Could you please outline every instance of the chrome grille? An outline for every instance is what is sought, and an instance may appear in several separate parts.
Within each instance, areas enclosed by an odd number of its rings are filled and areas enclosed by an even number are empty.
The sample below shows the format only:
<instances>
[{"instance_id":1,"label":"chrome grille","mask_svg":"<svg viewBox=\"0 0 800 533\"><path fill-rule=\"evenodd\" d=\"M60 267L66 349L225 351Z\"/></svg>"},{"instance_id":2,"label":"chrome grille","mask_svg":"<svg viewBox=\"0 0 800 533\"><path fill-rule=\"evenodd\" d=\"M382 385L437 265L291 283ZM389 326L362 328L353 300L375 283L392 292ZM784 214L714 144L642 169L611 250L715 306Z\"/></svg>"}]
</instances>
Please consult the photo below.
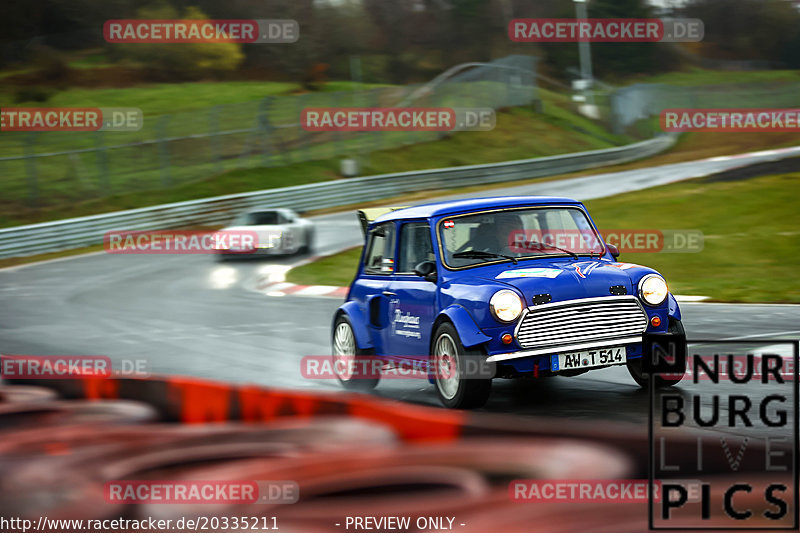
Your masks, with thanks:
<instances>
[{"instance_id":1,"label":"chrome grille","mask_svg":"<svg viewBox=\"0 0 800 533\"><path fill-rule=\"evenodd\" d=\"M633 295L625 295L573 300L545 304L531 307L527 309L517 328L516 335L520 346L525 349L550 348L557 350L559 346L587 343L641 335L647 328L647 317L639 301Z\"/></svg>"}]
</instances>

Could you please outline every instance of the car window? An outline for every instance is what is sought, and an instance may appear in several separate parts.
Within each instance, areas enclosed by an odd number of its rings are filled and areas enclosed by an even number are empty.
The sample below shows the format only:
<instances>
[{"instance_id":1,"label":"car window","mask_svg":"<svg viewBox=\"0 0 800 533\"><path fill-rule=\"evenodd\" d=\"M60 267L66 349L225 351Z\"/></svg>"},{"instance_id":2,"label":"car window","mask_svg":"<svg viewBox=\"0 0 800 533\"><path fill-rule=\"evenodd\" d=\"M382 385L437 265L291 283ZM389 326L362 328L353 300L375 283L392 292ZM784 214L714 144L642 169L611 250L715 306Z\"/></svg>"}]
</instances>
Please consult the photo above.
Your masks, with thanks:
<instances>
[{"instance_id":1,"label":"car window","mask_svg":"<svg viewBox=\"0 0 800 533\"><path fill-rule=\"evenodd\" d=\"M521 258L555 254L574 254L598 255L603 252L602 242L582 210L572 207L538 207L525 209L500 210L453 216L442 220L439 225L439 233L444 253L443 261L449 266L458 268L490 262L509 260L503 257Z\"/></svg>"},{"instance_id":2,"label":"car window","mask_svg":"<svg viewBox=\"0 0 800 533\"><path fill-rule=\"evenodd\" d=\"M386 223L378 226L370 232L370 237L367 254L365 256L364 271L371 274L391 274L394 270L395 231L393 223Z\"/></svg>"},{"instance_id":3,"label":"car window","mask_svg":"<svg viewBox=\"0 0 800 533\"><path fill-rule=\"evenodd\" d=\"M430 233L430 228L428 224L423 222L405 223L400 230L400 241L398 253L397 268L397 273L412 273L417 264L424 261L433 261L435 260Z\"/></svg>"},{"instance_id":4,"label":"car window","mask_svg":"<svg viewBox=\"0 0 800 533\"><path fill-rule=\"evenodd\" d=\"M265 211L263 212L259 212L249 213L243 216L246 225L274 225L282 223L278 213L274 211Z\"/></svg>"}]
</instances>

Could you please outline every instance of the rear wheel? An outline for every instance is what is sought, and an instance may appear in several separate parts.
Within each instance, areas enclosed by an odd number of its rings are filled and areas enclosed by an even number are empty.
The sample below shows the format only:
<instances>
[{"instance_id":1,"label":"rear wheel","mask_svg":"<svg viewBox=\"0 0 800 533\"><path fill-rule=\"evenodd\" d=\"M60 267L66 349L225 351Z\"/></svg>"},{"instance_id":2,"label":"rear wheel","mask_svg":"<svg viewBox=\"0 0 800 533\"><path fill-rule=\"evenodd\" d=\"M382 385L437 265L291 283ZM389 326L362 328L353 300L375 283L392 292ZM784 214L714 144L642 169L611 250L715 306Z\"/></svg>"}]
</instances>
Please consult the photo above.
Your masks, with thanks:
<instances>
[{"instance_id":1,"label":"rear wheel","mask_svg":"<svg viewBox=\"0 0 800 533\"><path fill-rule=\"evenodd\" d=\"M628 360L627 365L629 372L636 383L641 387L647 388L650 376L642 371L642 356L636 359ZM657 388L663 388L673 386L680 382L683 379L684 375L665 377L656 374L654 383ZM685 335L685 330L680 320L670 318L669 321L668 333Z\"/></svg>"},{"instance_id":2,"label":"rear wheel","mask_svg":"<svg viewBox=\"0 0 800 533\"><path fill-rule=\"evenodd\" d=\"M336 375L343 387L349 390L368 391L376 388L381 376L377 372L373 378L372 372L371 359L366 351L358 348L352 326L347 316L342 313L337 318L334 325L332 337L332 350L333 368ZM368 370L366 375L362 369Z\"/></svg>"},{"instance_id":3,"label":"rear wheel","mask_svg":"<svg viewBox=\"0 0 800 533\"><path fill-rule=\"evenodd\" d=\"M314 250L315 233L313 229L309 229L306 233L306 241L302 248L300 249L300 253L305 254L312 254Z\"/></svg>"},{"instance_id":4,"label":"rear wheel","mask_svg":"<svg viewBox=\"0 0 800 533\"><path fill-rule=\"evenodd\" d=\"M485 365L485 354L479 350L471 350L464 347L454 326L447 321L435 329L432 354L432 364L437 394L442 404L449 408L468 409L482 407L488 399L491 391L491 378L477 377L475 369Z\"/></svg>"}]
</instances>

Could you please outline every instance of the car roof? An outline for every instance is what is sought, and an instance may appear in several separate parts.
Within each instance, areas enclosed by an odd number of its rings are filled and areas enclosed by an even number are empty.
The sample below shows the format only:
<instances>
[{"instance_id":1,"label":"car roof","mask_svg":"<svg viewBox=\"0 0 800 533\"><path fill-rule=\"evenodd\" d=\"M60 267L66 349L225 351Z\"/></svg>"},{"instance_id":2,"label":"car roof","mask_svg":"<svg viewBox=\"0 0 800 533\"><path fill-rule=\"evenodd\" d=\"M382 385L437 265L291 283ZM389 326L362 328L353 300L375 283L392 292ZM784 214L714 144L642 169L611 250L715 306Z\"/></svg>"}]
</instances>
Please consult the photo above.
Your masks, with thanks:
<instances>
[{"instance_id":1,"label":"car roof","mask_svg":"<svg viewBox=\"0 0 800 533\"><path fill-rule=\"evenodd\" d=\"M270 213L276 212L281 213L290 212L293 210L286 208L254 208L243 212L242 214Z\"/></svg>"},{"instance_id":2,"label":"car roof","mask_svg":"<svg viewBox=\"0 0 800 533\"><path fill-rule=\"evenodd\" d=\"M478 210L558 204L581 205L578 200L562 197L540 196L506 196L504 197L489 197L447 201L424 204L396 210L382 215L375 219L374 223L415 218L426 218L473 211Z\"/></svg>"}]
</instances>

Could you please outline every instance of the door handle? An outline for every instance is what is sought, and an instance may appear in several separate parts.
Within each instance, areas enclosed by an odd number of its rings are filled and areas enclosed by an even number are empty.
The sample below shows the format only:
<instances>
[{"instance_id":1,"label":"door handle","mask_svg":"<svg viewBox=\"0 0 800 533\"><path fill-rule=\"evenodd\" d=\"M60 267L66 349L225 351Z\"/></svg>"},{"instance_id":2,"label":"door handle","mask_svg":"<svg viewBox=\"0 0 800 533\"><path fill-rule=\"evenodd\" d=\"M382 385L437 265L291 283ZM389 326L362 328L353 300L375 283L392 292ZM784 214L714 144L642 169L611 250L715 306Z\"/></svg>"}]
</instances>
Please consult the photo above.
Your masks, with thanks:
<instances>
[{"instance_id":1,"label":"door handle","mask_svg":"<svg viewBox=\"0 0 800 533\"><path fill-rule=\"evenodd\" d=\"M385 296L397 296L397 294L393 292L386 290L388 291L384 291L381 293Z\"/></svg>"}]
</instances>

